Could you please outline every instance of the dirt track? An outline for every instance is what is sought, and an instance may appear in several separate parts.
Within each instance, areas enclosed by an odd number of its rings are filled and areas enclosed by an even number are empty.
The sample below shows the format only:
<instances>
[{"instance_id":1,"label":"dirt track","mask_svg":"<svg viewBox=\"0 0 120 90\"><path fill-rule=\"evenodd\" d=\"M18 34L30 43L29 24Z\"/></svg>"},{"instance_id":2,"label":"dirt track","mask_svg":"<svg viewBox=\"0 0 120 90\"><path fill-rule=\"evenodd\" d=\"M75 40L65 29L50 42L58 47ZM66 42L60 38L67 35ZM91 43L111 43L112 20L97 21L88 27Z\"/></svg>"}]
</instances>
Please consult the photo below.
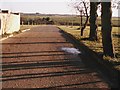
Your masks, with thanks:
<instances>
[{"instance_id":1,"label":"dirt track","mask_svg":"<svg viewBox=\"0 0 120 90\"><path fill-rule=\"evenodd\" d=\"M3 41L2 44L2 54L3 52L2 61L2 65L3 75L2 88L76 88L106 88L109 86L108 85L100 76L95 70L92 70L88 67L83 64L80 57L79 56L68 53L65 52L61 50L61 47L74 47L74 46L69 40L69 38L64 35L59 29L54 26L39 26L41 27L37 27L33 28L29 31L22 33Z\"/></svg>"}]
</instances>

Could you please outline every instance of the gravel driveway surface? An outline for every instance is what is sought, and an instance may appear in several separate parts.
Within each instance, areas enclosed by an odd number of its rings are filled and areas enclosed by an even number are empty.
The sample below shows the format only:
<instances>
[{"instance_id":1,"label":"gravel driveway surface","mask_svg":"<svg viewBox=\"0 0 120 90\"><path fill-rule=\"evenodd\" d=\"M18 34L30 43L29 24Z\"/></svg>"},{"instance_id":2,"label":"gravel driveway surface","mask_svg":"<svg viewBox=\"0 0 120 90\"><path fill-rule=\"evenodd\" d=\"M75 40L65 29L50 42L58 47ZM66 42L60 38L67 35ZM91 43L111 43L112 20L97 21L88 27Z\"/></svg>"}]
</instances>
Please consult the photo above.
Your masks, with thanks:
<instances>
[{"instance_id":1,"label":"gravel driveway surface","mask_svg":"<svg viewBox=\"0 0 120 90\"><path fill-rule=\"evenodd\" d=\"M91 69L85 65L83 64L81 59L78 55L63 51L61 48L74 48L74 46L68 39L57 27L48 25L50 26L41 26L32 28L30 31L27 31L9 38L3 41L2 42L2 68L3 72L2 79L2 88L107 88L109 87L107 83L95 70Z\"/></svg>"}]
</instances>

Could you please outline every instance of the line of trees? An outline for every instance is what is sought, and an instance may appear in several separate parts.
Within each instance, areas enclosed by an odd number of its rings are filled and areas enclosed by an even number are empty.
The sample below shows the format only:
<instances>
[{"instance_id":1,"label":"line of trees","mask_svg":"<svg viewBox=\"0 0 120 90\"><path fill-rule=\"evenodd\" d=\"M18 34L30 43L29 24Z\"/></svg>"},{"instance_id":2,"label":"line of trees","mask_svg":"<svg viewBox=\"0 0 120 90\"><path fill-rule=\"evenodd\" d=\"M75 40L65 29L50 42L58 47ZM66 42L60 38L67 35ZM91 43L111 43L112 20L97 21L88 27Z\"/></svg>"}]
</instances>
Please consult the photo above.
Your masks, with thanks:
<instances>
[{"instance_id":1,"label":"line of trees","mask_svg":"<svg viewBox=\"0 0 120 90\"><path fill-rule=\"evenodd\" d=\"M33 25L46 24L54 24L53 19L52 21L49 17L37 18L31 18L21 17L21 19L20 20L22 21L20 21L21 25Z\"/></svg>"},{"instance_id":2,"label":"line of trees","mask_svg":"<svg viewBox=\"0 0 120 90\"><path fill-rule=\"evenodd\" d=\"M85 28L87 24L86 24L88 21L89 19L90 25L90 29L89 40L96 41L98 40L97 35L97 30L98 24L97 26L97 21L98 13L97 15L98 5L100 5L100 7L99 7L101 11L101 25L102 29L101 27L102 38L102 42L104 54L106 56L115 57L113 44L112 43L112 27L111 22L112 16L112 12L111 8L112 8L114 7L110 4L112 3L111 0L107 0L107 2L102 1L104 0L99 0L99 3L98 0L94 1L96 0L85 1L87 0L82 0L80 1L79 1L74 4L74 8L79 12L80 12L80 15L82 20L82 14L81 12L83 12L83 13L86 17L86 22L83 24L82 22L80 23L84 25L81 25L81 35L83 35L83 31ZM115 6L117 4L113 4L115 8ZM116 6L117 8L119 7L117 6Z\"/></svg>"}]
</instances>

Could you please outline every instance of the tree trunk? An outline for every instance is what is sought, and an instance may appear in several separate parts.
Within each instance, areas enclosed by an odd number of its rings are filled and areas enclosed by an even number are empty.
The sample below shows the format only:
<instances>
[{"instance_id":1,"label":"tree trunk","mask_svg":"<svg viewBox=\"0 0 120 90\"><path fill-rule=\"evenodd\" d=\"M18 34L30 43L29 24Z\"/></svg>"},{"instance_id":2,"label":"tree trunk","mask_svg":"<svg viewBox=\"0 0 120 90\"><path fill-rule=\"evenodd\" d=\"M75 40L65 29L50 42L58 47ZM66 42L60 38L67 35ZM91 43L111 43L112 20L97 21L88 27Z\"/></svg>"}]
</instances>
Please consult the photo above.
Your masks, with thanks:
<instances>
[{"instance_id":1,"label":"tree trunk","mask_svg":"<svg viewBox=\"0 0 120 90\"><path fill-rule=\"evenodd\" d=\"M81 29L81 36L83 36L83 32L87 25L87 24L89 17L88 15L86 18L86 19L85 23Z\"/></svg>"},{"instance_id":2,"label":"tree trunk","mask_svg":"<svg viewBox=\"0 0 120 90\"><path fill-rule=\"evenodd\" d=\"M90 30L89 39L93 41L97 40L97 26L96 22L97 16L97 3L95 2L90 2L90 21L89 19L90 23Z\"/></svg>"},{"instance_id":3,"label":"tree trunk","mask_svg":"<svg viewBox=\"0 0 120 90\"><path fill-rule=\"evenodd\" d=\"M112 37L111 33L112 31L111 20L112 16L111 5L111 0L108 1L110 2L103 2L101 3L102 7L102 17L101 15L102 19L101 18L102 26L102 40L104 55L107 56L114 57L113 48L112 41Z\"/></svg>"}]
</instances>

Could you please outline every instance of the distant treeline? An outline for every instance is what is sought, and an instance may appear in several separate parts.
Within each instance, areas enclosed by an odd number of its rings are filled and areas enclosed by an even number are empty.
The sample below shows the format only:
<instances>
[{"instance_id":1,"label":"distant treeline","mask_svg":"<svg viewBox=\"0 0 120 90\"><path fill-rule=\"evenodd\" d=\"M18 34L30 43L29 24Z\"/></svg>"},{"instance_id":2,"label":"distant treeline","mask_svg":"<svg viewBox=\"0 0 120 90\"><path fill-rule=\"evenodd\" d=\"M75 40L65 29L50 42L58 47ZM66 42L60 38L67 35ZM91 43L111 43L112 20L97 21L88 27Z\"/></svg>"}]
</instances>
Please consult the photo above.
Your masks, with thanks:
<instances>
[{"instance_id":1,"label":"distant treeline","mask_svg":"<svg viewBox=\"0 0 120 90\"><path fill-rule=\"evenodd\" d=\"M20 22L22 26L22 24L25 25L33 25L46 24L54 24L54 22L48 17L43 18L45 17L42 18L32 18L28 17L30 18L22 17L21 18L21 22Z\"/></svg>"},{"instance_id":2,"label":"distant treeline","mask_svg":"<svg viewBox=\"0 0 120 90\"><path fill-rule=\"evenodd\" d=\"M72 25L76 26L80 25L81 18L78 16L73 15L75 16L70 15L72 16L66 16L68 15L64 16L60 15L62 16L58 15L48 15L50 16L46 15L47 16L43 15L45 16L39 15L34 14L36 15L21 15L21 26L22 24L25 25L38 25L45 24L60 25ZM114 17L116 18L112 18L112 25L115 26L120 26L120 25L119 21L120 23L120 18ZM101 26L101 19L99 16L97 22L98 26ZM85 17L83 17L83 25L85 21ZM88 24L89 26L89 21Z\"/></svg>"}]
</instances>

